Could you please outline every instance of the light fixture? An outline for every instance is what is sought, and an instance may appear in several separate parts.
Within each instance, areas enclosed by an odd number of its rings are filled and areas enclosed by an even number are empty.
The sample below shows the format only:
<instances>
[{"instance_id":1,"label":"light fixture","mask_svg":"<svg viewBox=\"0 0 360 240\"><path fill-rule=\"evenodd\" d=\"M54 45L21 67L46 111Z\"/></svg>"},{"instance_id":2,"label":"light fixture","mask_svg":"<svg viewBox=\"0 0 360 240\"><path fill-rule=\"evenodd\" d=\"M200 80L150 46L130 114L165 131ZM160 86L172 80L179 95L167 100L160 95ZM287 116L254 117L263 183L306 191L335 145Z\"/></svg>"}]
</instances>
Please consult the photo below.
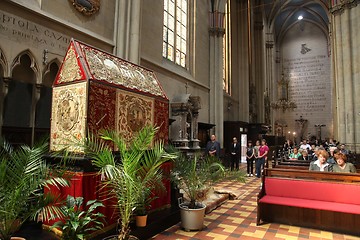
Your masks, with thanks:
<instances>
[{"instance_id":1,"label":"light fixture","mask_svg":"<svg viewBox=\"0 0 360 240\"><path fill-rule=\"evenodd\" d=\"M283 71L281 78L277 83L280 91L280 98L276 101L271 103L270 106L274 109L282 109L283 113L284 112L287 110L293 110L298 107L297 106L295 102L291 101L289 101L288 95L289 79L285 79L284 73Z\"/></svg>"},{"instance_id":2,"label":"light fixture","mask_svg":"<svg viewBox=\"0 0 360 240\"><path fill-rule=\"evenodd\" d=\"M300 14L298 17L298 20L302 20L303 18L302 14L301 16Z\"/></svg>"}]
</instances>

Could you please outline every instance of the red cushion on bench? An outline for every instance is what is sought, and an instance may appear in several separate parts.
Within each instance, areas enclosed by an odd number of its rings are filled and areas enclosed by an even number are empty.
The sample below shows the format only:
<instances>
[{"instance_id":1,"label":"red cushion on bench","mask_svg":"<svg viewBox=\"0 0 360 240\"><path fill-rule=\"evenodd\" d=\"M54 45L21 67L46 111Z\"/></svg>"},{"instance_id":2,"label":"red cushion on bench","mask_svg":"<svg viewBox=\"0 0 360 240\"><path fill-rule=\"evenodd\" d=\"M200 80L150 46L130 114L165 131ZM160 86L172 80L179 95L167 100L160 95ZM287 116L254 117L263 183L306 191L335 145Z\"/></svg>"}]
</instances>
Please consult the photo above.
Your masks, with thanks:
<instances>
[{"instance_id":1,"label":"red cushion on bench","mask_svg":"<svg viewBox=\"0 0 360 240\"><path fill-rule=\"evenodd\" d=\"M289 206L307 208L314 209L331 211L347 213L354 214L360 214L360 205L349 204L332 202L313 200L294 198L283 197L273 196L266 195L258 201L261 203L267 203L272 204Z\"/></svg>"},{"instance_id":2,"label":"red cushion on bench","mask_svg":"<svg viewBox=\"0 0 360 240\"><path fill-rule=\"evenodd\" d=\"M360 185L356 184L333 182L326 182L306 180L292 179L286 179L267 177L265 180L265 190L267 196L272 196L288 198L295 199L303 199L321 201L336 203L353 204L360 205Z\"/></svg>"}]
</instances>

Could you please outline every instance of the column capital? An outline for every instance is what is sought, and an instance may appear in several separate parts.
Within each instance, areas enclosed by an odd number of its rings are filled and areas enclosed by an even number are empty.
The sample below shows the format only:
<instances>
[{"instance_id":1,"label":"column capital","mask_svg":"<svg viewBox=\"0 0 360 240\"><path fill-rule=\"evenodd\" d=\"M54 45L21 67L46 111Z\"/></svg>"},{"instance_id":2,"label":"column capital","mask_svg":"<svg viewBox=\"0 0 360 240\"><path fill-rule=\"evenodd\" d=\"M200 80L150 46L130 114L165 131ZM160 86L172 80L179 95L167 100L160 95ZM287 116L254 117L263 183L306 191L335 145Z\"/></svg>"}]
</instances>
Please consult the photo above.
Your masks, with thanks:
<instances>
[{"instance_id":1,"label":"column capital","mask_svg":"<svg viewBox=\"0 0 360 240\"><path fill-rule=\"evenodd\" d=\"M225 29L223 28L210 28L209 30L210 36L214 36L221 37L225 35Z\"/></svg>"},{"instance_id":2,"label":"column capital","mask_svg":"<svg viewBox=\"0 0 360 240\"><path fill-rule=\"evenodd\" d=\"M330 12L334 15L340 15L346 10L344 9L348 9L356 7L358 4L358 0L340 0L331 7Z\"/></svg>"},{"instance_id":3,"label":"column capital","mask_svg":"<svg viewBox=\"0 0 360 240\"><path fill-rule=\"evenodd\" d=\"M266 41L266 48L270 48L270 49L274 47L274 42L272 41Z\"/></svg>"},{"instance_id":4,"label":"column capital","mask_svg":"<svg viewBox=\"0 0 360 240\"><path fill-rule=\"evenodd\" d=\"M213 11L215 12L209 12L209 26L210 24L209 30L210 36L220 36L222 37L225 33L224 21L225 13L217 11Z\"/></svg>"}]
</instances>

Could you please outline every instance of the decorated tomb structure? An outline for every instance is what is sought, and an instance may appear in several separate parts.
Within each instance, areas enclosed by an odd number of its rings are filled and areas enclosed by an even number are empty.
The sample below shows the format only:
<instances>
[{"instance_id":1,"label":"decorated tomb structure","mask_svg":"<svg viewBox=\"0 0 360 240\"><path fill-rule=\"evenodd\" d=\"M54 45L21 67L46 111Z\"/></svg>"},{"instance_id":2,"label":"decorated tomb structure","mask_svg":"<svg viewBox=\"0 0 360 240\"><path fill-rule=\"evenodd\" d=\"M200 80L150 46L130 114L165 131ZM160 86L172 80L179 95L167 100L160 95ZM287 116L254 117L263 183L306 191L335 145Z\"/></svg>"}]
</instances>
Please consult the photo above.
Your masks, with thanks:
<instances>
[{"instance_id":1,"label":"decorated tomb structure","mask_svg":"<svg viewBox=\"0 0 360 240\"><path fill-rule=\"evenodd\" d=\"M54 83L53 90L50 151L62 150L65 146L69 146L70 151L77 152L83 151L76 145L74 140L84 138L88 132L96 133L102 129L113 129L130 141L134 134L145 125L150 124L160 127L156 137L167 142L168 138L169 101L153 71L144 68L126 61L110 54L72 39L62 65Z\"/></svg>"}]
</instances>

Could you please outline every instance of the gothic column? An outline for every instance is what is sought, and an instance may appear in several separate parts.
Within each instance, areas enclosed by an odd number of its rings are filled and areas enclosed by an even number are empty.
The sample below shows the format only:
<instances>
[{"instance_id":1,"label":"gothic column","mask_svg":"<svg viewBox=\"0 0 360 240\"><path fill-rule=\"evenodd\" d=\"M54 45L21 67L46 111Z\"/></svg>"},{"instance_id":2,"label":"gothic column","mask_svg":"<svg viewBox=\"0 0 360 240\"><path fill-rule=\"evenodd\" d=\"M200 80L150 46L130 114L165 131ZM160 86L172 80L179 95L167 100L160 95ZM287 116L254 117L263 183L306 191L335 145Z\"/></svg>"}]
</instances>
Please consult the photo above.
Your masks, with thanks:
<instances>
[{"instance_id":1,"label":"gothic column","mask_svg":"<svg viewBox=\"0 0 360 240\"><path fill-rule=\"evenodd\" d=\"M223 119L224 111L223 100L224 96L223 89L223 38L225 31L223 24L224 16L223 12L214 11L209 13L210 15L210 27L209 31L210 35L210 122L215 123L215 133L220 144L223 145Z\"/></svg>"},{"instance_id":2,"label":"gothic column","mask_svg":"<svg viewBox=\"0 0 360 240\"><path fill-rule=\"evenodd\" d=\"M35 136L36 118L36 107L38 102L40 98L41 89L42 85L40 84L34 84L33 87L32 101L30 118L31 132L31 146L33 146L35 142Z\"/></svg>"},{"instance_id":3,"label":"gothic column","mask_svg":"<svg viewBox=\"0 0 360 240\"><path fill-rule=\"evenodd\" d=\"M1 86L1 90L0 105L0 136L2 136L2 130L4 118L4 105L5 99L8 93L9 88L9 84L11 80L10 78L6 77L4 77L2 82L0 86Z\"/></svg>"},{"instance_id":4,"label":"gothic column","mask_svg":"<svg viewBox=\"0 0 360 240\"><path fill-rule=\"evenodd\" d=\"M254 14L255 21L254 24L254 31L253 40L254 44L253 49L254 53L253 62L254 62L253 67L253 71L256 89L256 93L257 109L256 108L257 116L257 122L261 123L265 123L265 104L264 99L265 95L264 94L266 89L265 86L265 81L266 83L264 69L265 69L264 62L265 55L264 54L264 37L263 32L264 26L262 20L262 16L261 11L255 11Z\"/></svg>"},{"instance_id":5,"label":"gothic column","mask_svg":"<svg viewBox=\"0 0 360 240\"><path fill-rule=\"evenodd\" d=\"M239 84L239 103L240 107L239 112L240 116L239 117L240 121L249 122L250 108L250 90L250 78L251 78L249 70L251 61L251 55L249 51L249 34L248 30L249 25L248 18L247 14L237 14L243 9L248 9L248 2L244 1L235 1L231 12L236 18L235 20L236 24L234 24L236 34L232 34L236 36L237 43L233 43L237 46L237 53L236 51L238 66L237 73Z\"/></svg>"},{"instance_id":6,"label":"gothic column","mask_svg":"<svg viewBox=\"0 0 360 240\"><path fill-rule=\"evenodd\" d=\"M331 10L332 14L332 21L333 37L332 41L333 47L334 80L335 78L337 107L336 111L337 119L337 126L334 126L336 130L336 136L340 142L346 143L352 151L359 151L360 149L359 142L360 144L360 105L358 102L358 97L360 93L360 82L358 81L360 77L358 60L360 56L360 49L358 44L360 40L360 37L358 29L358 20L360 17L360 8L357 0L346 0L344 1L333 1L333 5Z\"/></svg>"},{"instance_id":7,"label":"gothic column","mask_svg":"<svg viewBox=\"0 0 360 240\"><path fill-rule=\"evenodd\" d=\"M265 54L265 73L266 71L265 80L265 89L269 102L273 102L275 98L275 94L274 89L273 85L275 85L274 81L273 80L273 53L274 45L273 41L269 40L267 40L265 44L265 49L266 47ZM272 127L273 133L275 133L274 116L270 108L270 116L265 115L265 121L267 117L268 117L270 121L270 123Z\"/></svg>"},{"instance_id":8,"label":"gothic column","mask_svg":"<svg viewBox=\"0 0 360 240\"><path fill-rule=\"evenodd\" d=\"M122 58L130 61L134 63L138 64L140 60L140 38L141 16L141 0L117 0L116 4L115 21L115 26L114 41L115 43L114 54Z\"/></svg>"},{"instance_id":9,"label":"gothic column","mask_svg":"<svg viewBox=\"0 0 360 240\"><path fill-rule=\"evenodd\" d=\"M139 64L140 60L140 37L141 17L141 0L131 0L131 5L130 30L129 43L130 41L129 48L129 60L134 63Z\"/></svg>"}]
</instances>

